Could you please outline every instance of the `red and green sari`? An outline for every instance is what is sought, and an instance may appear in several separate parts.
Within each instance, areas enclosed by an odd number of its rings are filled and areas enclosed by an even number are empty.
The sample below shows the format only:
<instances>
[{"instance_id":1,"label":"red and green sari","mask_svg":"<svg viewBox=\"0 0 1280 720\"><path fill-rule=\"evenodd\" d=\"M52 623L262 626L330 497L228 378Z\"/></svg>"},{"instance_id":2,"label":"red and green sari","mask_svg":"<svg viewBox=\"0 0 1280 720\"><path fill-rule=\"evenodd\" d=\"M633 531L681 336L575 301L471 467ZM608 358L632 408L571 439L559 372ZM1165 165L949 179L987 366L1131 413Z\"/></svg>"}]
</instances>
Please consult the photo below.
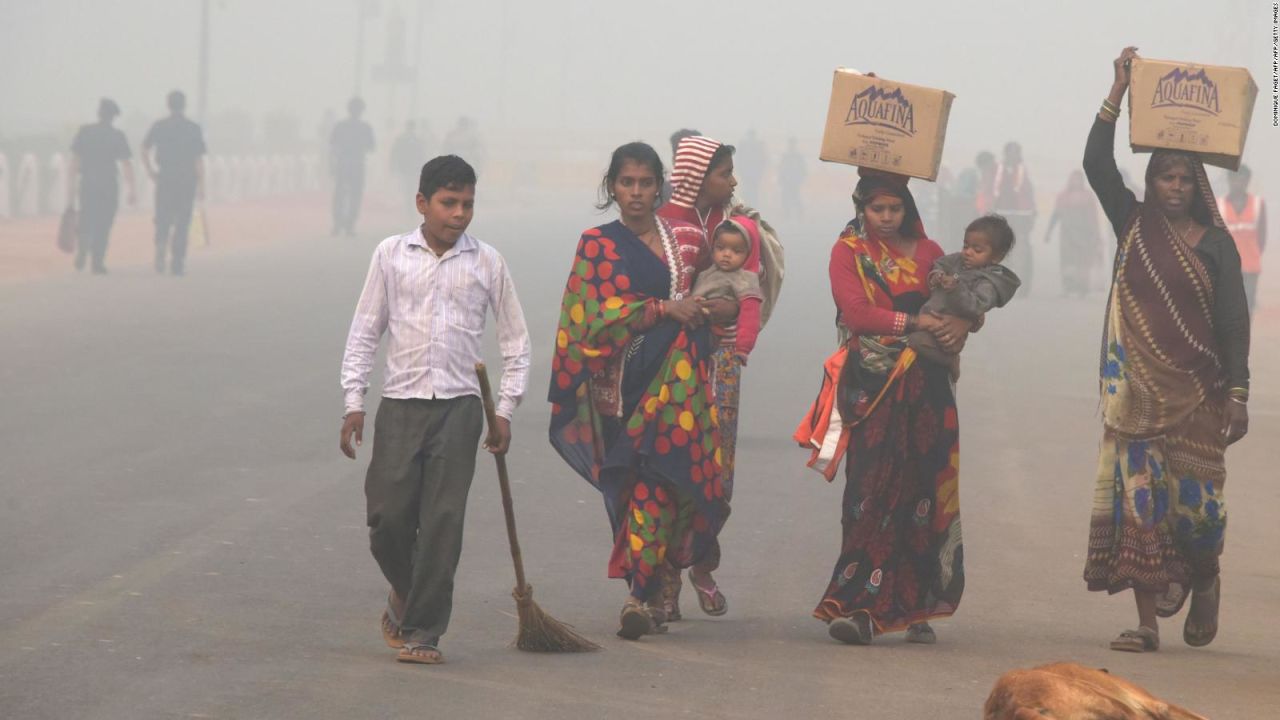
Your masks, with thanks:
<instances>
[{"instance_id":1,"label":"red and green sari","mask_svg":"<svg viewBox=\"0 0 1280 720\"><path fill-rule=\"evenodd\" d=\"M685 297L705 250L701 233L690 226L658 220L665 253L661 259L619 221L583 233L562 300L549 397L552 407L550 442L570 466L602 493L614 536L608 575L629 580L633 596L642 601L657 599L663 562L684 568L698 561L712 548L729 510L723 484L716 412L711 396L710 355L712 344L706 327L689 332L678 323L661 318L659 301Z\"/></svg>"},{"instance_id":2,"label":"red and green sari","mask_svg":"<svg viewBox=\"0 0 1280 720\"><path fill-rule=\"evenodd\" d=\"M852 331L834 402L814 405L836 413L831 421L844 428L846 483L842 504L842 547L825 592L813 615L825 621L866 612L878 633L902 630L912 624L951 615L958 606L965 585L959 511L959 433L955 399L947 368L919 358L905 343L905 318L919 312L928 295L927 276L934 260L943 254L936 244L921 236L914 257L907 257L861 230L856 220L848 225L832 254L831 277L843 327Z\"/></svg>"}]
</instances>

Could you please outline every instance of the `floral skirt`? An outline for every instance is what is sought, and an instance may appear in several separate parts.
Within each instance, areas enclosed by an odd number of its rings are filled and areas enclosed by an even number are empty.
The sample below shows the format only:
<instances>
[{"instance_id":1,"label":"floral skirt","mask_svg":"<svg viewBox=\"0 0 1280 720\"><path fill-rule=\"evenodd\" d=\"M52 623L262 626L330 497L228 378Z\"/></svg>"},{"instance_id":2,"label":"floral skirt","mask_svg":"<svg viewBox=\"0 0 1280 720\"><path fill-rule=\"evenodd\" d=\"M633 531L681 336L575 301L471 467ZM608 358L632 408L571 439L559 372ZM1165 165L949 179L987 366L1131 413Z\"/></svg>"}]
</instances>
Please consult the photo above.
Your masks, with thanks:
<instances>
[{"instance_id":1,"label":"floral skirt","mask_svg":"<svg viewBox=\"0 0 1280 720\"><path fill-rule=\"evenodd\" d=\"M1180 608L1192 583L1217 576L1226 525L1221 454L1215 462L1186 462L1210 445L1192 440L1198 434L1221 433L1221 408L1207 403L1193 413L1179 431L1154 440L1126 440L1106 430L1100 455L1084 577L1090 590L1116 593L1130 588L1162 595L1160 608Z\"/></svg>"}]
</instances>

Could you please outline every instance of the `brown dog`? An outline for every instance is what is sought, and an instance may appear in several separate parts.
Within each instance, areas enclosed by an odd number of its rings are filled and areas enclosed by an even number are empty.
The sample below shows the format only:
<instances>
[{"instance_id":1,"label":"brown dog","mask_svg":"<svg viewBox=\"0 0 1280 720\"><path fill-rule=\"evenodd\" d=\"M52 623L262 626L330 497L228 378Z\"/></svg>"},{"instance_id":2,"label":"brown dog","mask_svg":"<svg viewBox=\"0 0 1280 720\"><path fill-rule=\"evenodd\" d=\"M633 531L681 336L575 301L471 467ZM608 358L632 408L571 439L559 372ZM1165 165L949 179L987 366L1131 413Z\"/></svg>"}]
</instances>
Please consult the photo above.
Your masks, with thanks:
<instances>
[{"instance_id":1,"label":"brown dog","mask_svg":"<svg viewBox=\"0 0 1280 720\"><path fill-rule=\"evenodd\" d=\"M984 706L983 720L1208 720L1200 715L1157 699L1141 687L1101 670L1086 667L1073 663L1055 663L1027 670L1010 671L999 678Z\"/></svg>"}]
</instances>

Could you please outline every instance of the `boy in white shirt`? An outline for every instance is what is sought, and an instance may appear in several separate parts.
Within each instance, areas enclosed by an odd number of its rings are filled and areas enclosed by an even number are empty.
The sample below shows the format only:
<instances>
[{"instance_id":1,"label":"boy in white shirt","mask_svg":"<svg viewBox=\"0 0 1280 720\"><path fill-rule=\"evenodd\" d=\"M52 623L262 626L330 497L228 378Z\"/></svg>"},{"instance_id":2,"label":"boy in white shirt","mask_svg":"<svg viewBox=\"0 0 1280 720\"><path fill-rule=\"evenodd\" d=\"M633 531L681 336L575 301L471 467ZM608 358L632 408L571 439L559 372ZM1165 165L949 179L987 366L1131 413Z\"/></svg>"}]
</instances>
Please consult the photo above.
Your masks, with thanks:
<instances>
[{"instance_id":1,"label":"boy in white shirt","mask_svg":"<svg viewBox=\"0 0 1280 720\"><path fill-rule=\"evenodd\" d=\"M392 588L381 623L385 642L399 651L398 661L425 664L444 662L438 646L450 619L454 575L461 550L464 512L484 420L474 365L480 361L487 309L494 311L504 366L497 407L498 421L483 444L492 454L505 454L511 442L510 418L526 389L531 345L515 288L501 254L464 232L473 218L476 177L473 168L458 156L437 156L422 168L416 204L424 223L410 232L385 239L375 251L349 334L341 372L346 406L339 447L353 460L364 430L364 395L381 336L388 335L383 398L376 415L373 453L365 483L371 550Z\"/></svg>"}]
</instances>

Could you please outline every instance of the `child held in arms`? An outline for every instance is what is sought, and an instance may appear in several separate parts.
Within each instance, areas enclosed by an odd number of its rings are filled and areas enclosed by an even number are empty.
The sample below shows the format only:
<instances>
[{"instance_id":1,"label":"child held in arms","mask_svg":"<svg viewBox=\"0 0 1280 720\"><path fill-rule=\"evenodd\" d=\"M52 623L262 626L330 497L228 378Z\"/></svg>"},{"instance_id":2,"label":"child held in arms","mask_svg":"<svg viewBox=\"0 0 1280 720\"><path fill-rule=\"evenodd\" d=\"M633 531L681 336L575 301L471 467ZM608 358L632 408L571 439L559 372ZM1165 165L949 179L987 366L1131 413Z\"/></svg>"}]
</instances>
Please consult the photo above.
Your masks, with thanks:
<instances>
[{"instance_id":1,"label":"child held in arms","mask_svg":"<svg viewBox=\"0 0 1280 720\"><path fill-rule=\"evenodd\" d=\"M763 296L758 273L744 269L753 243L758 237L758 230L754 221L744 216L734 216L721 223L714 232L712 243L712 266L700 273L692 289L692 295L706 299L724 298L736 300L741 308L748 303L761 304ZM760 329L759 313L739 313L739 319L754 318L754 322L736 322L736 326L716 330L723 343L732 343L741 362L745 365L747 356L753 348Z\"/></svg>"},{"instance_id":2,"label":"child held in arms","mask_svg":"<svg viewBox=\"0 0 1280 720\"><path fill-rule=\"evenodd\" d=\"M962 252L949 254L936 261L928 277L931 294L921 311L942 315L951 315L977 321L990 309L1002 307L1012 298L1020 284L1019 278L1008 268L1000 264L1014 246L1015 238L1011 227L1001 215L989 214L974 220L966 227ZM916 331L909 336L907 344L923 357L949 367L953 380L959 379L959 356L943 350L930 332Z\"/></svg>"}]
</instances>

